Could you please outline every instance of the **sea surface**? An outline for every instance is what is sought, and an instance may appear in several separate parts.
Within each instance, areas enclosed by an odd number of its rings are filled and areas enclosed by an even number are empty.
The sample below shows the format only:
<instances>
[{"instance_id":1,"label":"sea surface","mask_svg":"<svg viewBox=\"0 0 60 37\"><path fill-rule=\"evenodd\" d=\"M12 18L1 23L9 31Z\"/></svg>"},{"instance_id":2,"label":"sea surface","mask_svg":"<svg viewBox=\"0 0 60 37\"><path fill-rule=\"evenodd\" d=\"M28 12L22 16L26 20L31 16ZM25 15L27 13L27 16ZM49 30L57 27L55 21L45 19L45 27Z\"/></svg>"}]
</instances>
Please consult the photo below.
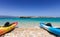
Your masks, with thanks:
<instances>
[{"instance_id":1,"label":"sea surface","mask_svg":"<svg viewBox=\"0 0 60 37\"><path fill-rule=\"evenodd\" d=\"M60 27L60 18L53 18L45 17L47 18L43 17L39 18L40 17L32 18L25 18L13 17L0 17L0 26L3 26L6 22L10 22L10 23L14 22L18 22L17 28L18 27L34 27L39 26L41 22L47 23L51 23L52 25L53 26Z\"/></svg>"}]
</instances>

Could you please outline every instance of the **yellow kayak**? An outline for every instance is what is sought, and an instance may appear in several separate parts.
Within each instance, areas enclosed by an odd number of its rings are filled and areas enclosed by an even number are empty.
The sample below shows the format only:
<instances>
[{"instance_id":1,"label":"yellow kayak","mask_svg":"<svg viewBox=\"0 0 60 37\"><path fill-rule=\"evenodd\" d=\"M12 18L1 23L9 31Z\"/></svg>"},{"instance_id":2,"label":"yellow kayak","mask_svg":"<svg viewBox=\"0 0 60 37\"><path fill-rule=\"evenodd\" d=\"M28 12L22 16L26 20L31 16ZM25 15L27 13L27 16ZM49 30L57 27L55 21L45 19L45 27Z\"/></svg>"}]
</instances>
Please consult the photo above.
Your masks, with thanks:
<instances>
[{"instance_id":1,"label":"yellow kayak","mask_svg":"<svg viewBox=\"0 0 60 37\"><path fill-rule=\"evenodd\" d=\"M1 26L0 29L0 35L2 35L14 29L18 23L17 22L14 22L10 25L12 26L5 27Z\"/></svg>"}]
</instances>

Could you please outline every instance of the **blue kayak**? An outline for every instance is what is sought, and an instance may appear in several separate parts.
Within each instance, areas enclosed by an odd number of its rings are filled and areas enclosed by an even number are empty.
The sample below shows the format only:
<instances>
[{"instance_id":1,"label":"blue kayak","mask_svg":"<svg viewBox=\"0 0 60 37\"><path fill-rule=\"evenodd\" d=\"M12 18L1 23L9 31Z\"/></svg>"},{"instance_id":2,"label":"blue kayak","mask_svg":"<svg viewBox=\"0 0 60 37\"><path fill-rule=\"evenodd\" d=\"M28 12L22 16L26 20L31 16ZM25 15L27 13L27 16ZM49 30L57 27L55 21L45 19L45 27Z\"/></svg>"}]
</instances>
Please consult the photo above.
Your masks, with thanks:
<instances>
[{"instance_id":1,"label":"blue kayak","mask_svg":"<svg viewBox=\"0 0 60 37\"><path fill-rule=\"evenodd\" d=\"M40 27L47 30L48 31L56 35L60 36L60 28L55 28L52 26L48 26L44 23L40 23Z\"/></svg>"}]
</instances>

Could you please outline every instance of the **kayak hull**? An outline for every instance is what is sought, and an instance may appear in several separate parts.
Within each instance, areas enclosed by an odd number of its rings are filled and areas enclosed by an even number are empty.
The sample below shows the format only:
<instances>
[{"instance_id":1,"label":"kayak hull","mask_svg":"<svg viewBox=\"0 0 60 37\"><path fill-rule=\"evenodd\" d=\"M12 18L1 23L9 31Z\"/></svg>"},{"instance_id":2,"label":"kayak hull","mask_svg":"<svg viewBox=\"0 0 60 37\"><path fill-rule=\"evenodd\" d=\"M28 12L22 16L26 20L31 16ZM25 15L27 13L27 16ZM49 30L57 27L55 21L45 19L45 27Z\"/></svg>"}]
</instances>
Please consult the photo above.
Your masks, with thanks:
<instances>
[{"instance_id":1,"label":"kayak hull","mask_svg":"<svg viewBox=\"0 0 60 37\"><path fill-rule=\"evenodd\" d=\"M17 24L17 22L13 22L15 23L12 23L12 25L8 27L0 27L0 35L2 35L14 29Z\"/></svg>"},{"instance_id":2,"label":"kayak hull","mask_svg":"<svg viewBox=\"0 0 60 37\"><path fill-rule=\"evenodd\" d=\"M56 35L60 36L60 29L48 26L47 27L44 23L40 23L40 27Z\"/></svg>"}]
</instances>

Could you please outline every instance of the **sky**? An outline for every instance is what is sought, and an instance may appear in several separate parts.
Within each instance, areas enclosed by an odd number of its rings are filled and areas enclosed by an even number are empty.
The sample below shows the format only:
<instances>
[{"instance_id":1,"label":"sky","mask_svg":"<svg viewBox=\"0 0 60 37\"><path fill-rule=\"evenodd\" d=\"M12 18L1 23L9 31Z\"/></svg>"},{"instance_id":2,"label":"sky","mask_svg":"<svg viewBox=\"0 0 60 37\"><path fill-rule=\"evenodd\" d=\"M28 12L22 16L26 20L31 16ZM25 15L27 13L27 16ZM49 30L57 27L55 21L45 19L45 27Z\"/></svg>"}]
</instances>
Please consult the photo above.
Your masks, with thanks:
<instances>
[{"instance_id":1,"label":"sky","mask_svg":"<svg viewBox=\"0 0 60 37\"><path fill-rule=\"evenodd\" d=\"M60 0L0 0L0 15L15 16L47 16L60 17Z\"/></svg>"}]
</instances>

